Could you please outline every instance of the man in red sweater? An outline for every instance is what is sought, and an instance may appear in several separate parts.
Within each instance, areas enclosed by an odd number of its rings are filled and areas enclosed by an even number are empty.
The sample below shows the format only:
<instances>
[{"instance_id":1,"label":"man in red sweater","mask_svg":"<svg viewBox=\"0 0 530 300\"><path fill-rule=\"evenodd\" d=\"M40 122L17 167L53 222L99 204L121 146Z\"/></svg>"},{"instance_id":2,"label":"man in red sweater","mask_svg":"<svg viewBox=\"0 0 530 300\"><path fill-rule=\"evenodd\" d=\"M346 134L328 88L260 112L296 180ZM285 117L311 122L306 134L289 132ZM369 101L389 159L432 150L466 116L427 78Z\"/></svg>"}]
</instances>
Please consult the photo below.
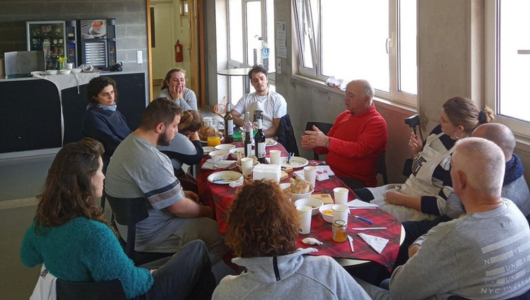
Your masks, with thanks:
<instances>
[{"instance_id":1,"label":"man in red sweater","mask_svg":"<svg viewBox=\"0 0 530 300\"><path fill-rule=\"evenodd\" d=\"M373 101L374 91L369 82L365 80L355 80L348 83L344 100L347 110L341 113L335 121L327 136L314 126L312 131L306 131L302 139L302 145L304 149L312 149L319 154L327 154L327 163L335 173L351 188L376 187L377 162L378 156L385 151L388 139L386 121L376 110Z\"/></svg>"}]
</instances>

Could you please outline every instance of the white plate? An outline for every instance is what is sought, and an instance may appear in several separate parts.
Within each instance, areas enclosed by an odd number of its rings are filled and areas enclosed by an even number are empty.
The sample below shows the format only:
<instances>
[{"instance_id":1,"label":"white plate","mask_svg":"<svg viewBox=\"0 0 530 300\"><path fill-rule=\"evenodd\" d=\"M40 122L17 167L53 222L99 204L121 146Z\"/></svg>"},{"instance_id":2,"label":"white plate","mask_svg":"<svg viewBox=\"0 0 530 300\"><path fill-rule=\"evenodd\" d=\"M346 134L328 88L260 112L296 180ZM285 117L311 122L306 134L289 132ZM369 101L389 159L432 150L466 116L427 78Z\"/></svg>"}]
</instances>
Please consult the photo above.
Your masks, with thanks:
<instances>
[{"instance_id":1,"label":"white plate","mask_svg":"<svg viewBox=\"0 0 530 300\"><path fill-rule=\"evenodd\" d=\"M273 146L277 145L277 141L271 138L267 138L265 142L266 146L266 147Z\"/></svg>"},{"instance_id":2,"label":"white plate","mask_svg":"<svg viewBox=\"0 0 530 300\"><path fill-rule=\"evenodd\" d=\"M220 171L222 172L217 172L212 174L207 177L208 181L217 184L228 184L239 179L243 176L241 173L233 171Z\"/></svg>"},{"instance_id":3,"label":"white plate","mask_svg":"<svg viewBox=\"0 0 530 300\"><path fill-rule=\"evenodd\" d=\"M281 162L282 160L281 166L284 167L300 168L305 166L308 165L308 160L304 158L295 156L292 156L289 164L287 164L287 157L281 157Z\"/></svg>"},{"instance_id":4,"label":"white plate","mask_svg":"<svg viewBox=\"0 0 530 300\"><path fill-rule=\"evenodd\" d=\"M215 147L208 146L204 146L203 149L205 155L211 153L209 152L214 151L216 150Z\"/></svg>"}]
</instances>

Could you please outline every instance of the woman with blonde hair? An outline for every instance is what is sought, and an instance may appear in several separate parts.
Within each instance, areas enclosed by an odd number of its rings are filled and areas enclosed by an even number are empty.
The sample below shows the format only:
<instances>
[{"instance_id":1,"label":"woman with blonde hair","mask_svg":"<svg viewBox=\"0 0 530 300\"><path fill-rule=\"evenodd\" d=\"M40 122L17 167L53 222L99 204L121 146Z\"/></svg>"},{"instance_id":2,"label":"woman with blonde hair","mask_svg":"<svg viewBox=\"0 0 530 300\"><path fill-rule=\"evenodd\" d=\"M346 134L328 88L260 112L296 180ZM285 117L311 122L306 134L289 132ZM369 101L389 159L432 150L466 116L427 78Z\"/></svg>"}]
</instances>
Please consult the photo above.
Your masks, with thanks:
<instances>
[{"instance_id":1,"label":"woman with blonde hair","mask_svg":"<svg viewBox=\"0 0 530 300\"><path fill-rule=\"evenodd\" d=\"M258 180L243 186L232 205L229 218L225 242L234 252L237 257L231 261L247 270L239 276L228 276L224 278L214 292L213 299L370 299L350 275L336 262L332 258L325 256L302 256L310 252L309 248L296 250L296 239L298 235L298 215L294 206L284 194L277 183L265 180Z\"/></svg>"},{"instance_id":2,"label":"woman with blonde hair","mask_svg":"<svg viewBox=\"0 0 530 300\"><path fill-rule=\"evenodd\" d=\"M392 184L374 188L359 189L353 190L360 199L379 205L384 210L392 214L401 221L417 221L426 219L430 220L444 214L446 201L451 191L452 183L450 173L450 162L456 141L470 136L473 130L481 124L488 123L494 118L493 113L488 107L481 111L471 99L460 97L453 97L445 102L442 108L441 115L438 121L440 125L434 128L424 143L421 141L416 134L412 133L408 144L413 156L412 173L404 184Z\"/></svg>"},{"instance_id":3,"label":"woman with blonde hair","mask_svg":"<svg viewBox=\"0 0 530 300\"><path fill-rule=\"evenodd\" d=\"M156 98L164 97L174 101L185 111L189 110L193 110L197 111L197 99L195 93L190 89L186 88L186 80L185 76L186 72L184 69L171 69L166 75L161 90Z\"/></svg>"},{"instance_id":4,"label":"woman with blonde hair","mask_svg":"<svg viewBox=\"0 0 530 300\"><path fill-rule=\"evenodd\" d=\"M198 240L186 244L165 262L152 262L151 265L163 265L157 269L149 269L135 266L132 260L127 257L121 246L113 229L104 218L103 211L96 204L96 199L102 197L105 176L102 172L103 163L101 157L104 151L101 143L88 137L78 142L69 144L60 150L52 163L46 179L43 193L39 198L36 216L32 224L26 232L21 248L21 261L28 267L44 264L45 269L59 279L72 282L108 281L116 278L120 279L123 290L128 299L210 299L215 283L206 246L202 241Z\"/></svg>"}]
</instances>

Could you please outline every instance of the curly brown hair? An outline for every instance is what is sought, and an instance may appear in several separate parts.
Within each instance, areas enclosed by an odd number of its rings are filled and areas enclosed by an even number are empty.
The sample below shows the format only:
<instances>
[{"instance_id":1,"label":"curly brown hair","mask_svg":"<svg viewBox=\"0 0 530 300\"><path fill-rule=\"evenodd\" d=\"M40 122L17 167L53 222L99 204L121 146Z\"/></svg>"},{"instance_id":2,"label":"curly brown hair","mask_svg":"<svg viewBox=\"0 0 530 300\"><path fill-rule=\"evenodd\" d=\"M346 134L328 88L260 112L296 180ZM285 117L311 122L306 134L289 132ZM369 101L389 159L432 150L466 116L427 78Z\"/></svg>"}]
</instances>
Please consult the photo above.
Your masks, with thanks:
<instances>
[{"instance_id":1,"label":"curly brown hair","mask_svg":"<svg viewBox=\"0 0 530 300\"><path fill-rule=\"evenodd\" d=\"M98 105L97 97L100 92L109 85L112 85L114 92L114 100L116 104L118 101L118 96L117 85L114 79L107 77L96 77L91 79L87 86L87 90L86 94L89 105L94 107Z\"/></svg>"},{"instance_id":2,"label":"curly brown hair","mask_svg":"<svg viewBox=\"0 0 530 300\"><path fill-rule=\"evenodd\" d=\"M36 220L35 232L39 235L41 227L54 227L63 225L72 220L79 217L83 217L101 222L110 226L109 222L105 220L103 211L100 207L96 207L93 192L92 179L102 163L101 156L104 152L103 144L91 138L85 138L78 142L67 144L59 151L51 165L45 183L43 193L38 196L39 201L35 218Z\"/></svg>"},{"instance_id":3,"label":"curly brown hair","mask_svg":"<svg viewBox=\"0 0 530 300\"><path fill-rule=\"evenodd\" d=\"M243 257L257 257L266 256L285 255L295 252L295 244L298 233L298 215L294 206L282 191L277 183L263 179L243 185L231 207L225 241L228 246L233 250L236 256Z\"/></svg>"},{"instance_id":4,"label":"curly brown hair","mask_svg":"<svg viewBox=\"0 0 530 300\"><path fill-rule=\"evenodd\" d=\"M202 118L198 111L192 110L188 111L183 111L181 115L181 119L179 124L178 127L179 133L186 135L191 132L195 132L199 130L202 126Z\"/></svg>"}]
</instances>

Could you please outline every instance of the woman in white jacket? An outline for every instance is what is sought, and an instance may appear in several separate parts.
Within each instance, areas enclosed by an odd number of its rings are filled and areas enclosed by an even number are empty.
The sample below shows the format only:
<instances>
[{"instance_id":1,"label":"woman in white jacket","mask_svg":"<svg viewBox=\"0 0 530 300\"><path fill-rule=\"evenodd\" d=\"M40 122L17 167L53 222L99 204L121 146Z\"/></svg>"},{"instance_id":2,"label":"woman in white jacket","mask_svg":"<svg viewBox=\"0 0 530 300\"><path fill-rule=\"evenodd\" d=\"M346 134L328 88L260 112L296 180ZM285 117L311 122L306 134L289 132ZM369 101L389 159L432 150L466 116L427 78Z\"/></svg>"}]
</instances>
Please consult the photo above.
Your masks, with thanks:
<instances>
[{"instance_id":1,"label":"woman in white jacket","mask_svg":"<svg viewBox=\"0 0 530 300\"><path fill-rule=\"evenodd\" d=\"M295 244L298 233L298 216L295 208L279 187L277 183L265 180L260 180L244 186L233 203L228 224L225 242L234 252L237 257L231 261L247 270L238 276L228 276L224 278L214 292L213 299L347 299L369 300L370 298L351 276L336 262L332 258L325 256L305 256L310 250L296 250Z\"/></svg>"}]
</instances>

